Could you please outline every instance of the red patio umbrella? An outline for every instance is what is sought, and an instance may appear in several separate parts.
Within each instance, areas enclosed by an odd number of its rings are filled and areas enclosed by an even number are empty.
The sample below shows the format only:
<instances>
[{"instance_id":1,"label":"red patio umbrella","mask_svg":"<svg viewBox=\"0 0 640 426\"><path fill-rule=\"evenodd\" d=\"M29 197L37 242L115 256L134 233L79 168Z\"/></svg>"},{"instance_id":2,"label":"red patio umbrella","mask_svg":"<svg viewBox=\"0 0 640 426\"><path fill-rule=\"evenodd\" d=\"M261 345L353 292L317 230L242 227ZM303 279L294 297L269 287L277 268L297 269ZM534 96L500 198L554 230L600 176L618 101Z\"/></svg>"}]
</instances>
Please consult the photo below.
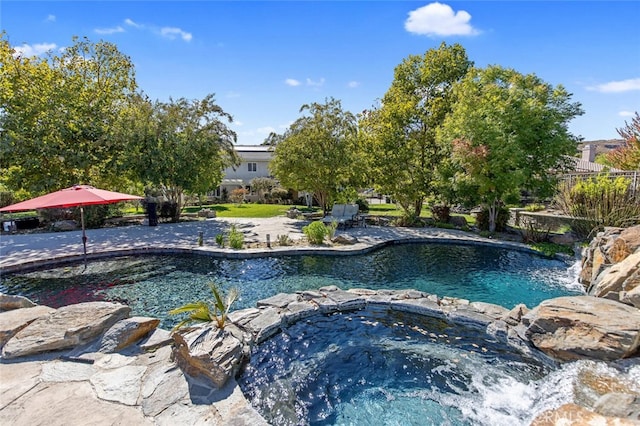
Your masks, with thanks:
<instances>
[{"instance_id":1,"label":"red patio umbrella","mask_svg":"<svg viewBox=\"0 0 640 426\"><path fill-rule=\"evenodd\" d=\"M59 208L80 207L81 216L82 234L85 261L86 263L86 245L87 239L85 229L83 206L109 204L124 201L144 199L143 197L99 189L93 187L88 185L76 185L71 187L18 203L0 208L0 212L10 212L51 208Z\"/></svg>"}]
</instances>

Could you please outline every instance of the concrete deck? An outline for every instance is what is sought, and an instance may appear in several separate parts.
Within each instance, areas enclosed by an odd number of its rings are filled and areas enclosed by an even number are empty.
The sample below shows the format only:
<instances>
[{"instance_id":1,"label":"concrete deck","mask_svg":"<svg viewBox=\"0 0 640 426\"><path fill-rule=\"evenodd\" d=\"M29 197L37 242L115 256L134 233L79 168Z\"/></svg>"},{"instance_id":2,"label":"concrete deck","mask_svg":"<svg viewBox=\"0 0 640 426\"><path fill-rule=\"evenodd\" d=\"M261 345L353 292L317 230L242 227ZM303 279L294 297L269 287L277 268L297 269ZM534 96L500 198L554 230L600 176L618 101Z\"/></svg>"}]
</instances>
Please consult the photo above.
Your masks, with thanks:
<instances>
[{"instance_id":1,"label":"concrete deck","mask_svg":"<svg viewBox=\"0 0 640 426\"><path fill-rule=\"evenodd\" d=\"M357 238L358 242L353 245L311 246L305 243L302 228L310 222L282 217L261 219L228 219L220 218L171 224L163 224L153 227L139 225L87 230L87 258L92 259L110 256L140 253L179 252L191 252L216 256L243 257L301 254L355 254L368 251L391 242L402 241L436 241L495 245L528 250L526 245L483 238L474 234L460 231L434 228L406 228L382 226L356 227L337 231L336 235L347 234ZM81 231L21 234L4 234L0 236L0 272L13 272L30 268L67 261L77 261L83 258ZM273 248L251 248L240 250L218 248L215 243L216 235L227 232L232 223L244 233L246 243L266 242L269 234ZM278 235L287 235L299 244L279 248L275 242ZM198 247L198 234L203 233L204 245Z\"/></svg>"}]
</instances>

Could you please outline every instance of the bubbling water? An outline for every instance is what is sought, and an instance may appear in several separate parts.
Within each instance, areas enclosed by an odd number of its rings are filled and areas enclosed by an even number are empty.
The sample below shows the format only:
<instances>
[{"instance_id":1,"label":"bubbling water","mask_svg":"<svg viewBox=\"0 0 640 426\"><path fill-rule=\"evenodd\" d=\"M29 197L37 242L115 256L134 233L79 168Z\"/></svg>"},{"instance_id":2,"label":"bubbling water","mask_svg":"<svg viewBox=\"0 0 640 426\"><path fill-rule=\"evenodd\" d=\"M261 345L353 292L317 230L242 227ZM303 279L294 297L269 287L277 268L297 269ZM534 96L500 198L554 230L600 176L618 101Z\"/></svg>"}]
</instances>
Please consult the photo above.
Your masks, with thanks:
<instances>
[{"instance_id":1,"label":"bubbling water","mask_svg":"<svg viewBox=\"0 0 640 426\"><path fill-rule=\"evenodd\" d=\"M292 326L282 333L254 348L251 359L238 381L245 395L269 423L276 425L310 424L315 425L528 425L539 413L579 399L576 395L576 384L585 373L594 371L620 378L620 373L605 364L585 361L570 363L560 368L546 361L526 356L479 330L452 325L437 319L405 314L383 308L370 307L362 311L315 317ZM638 379L640 369L637 365L627 375L629 384Z\"/></svg>"}]
</instances>

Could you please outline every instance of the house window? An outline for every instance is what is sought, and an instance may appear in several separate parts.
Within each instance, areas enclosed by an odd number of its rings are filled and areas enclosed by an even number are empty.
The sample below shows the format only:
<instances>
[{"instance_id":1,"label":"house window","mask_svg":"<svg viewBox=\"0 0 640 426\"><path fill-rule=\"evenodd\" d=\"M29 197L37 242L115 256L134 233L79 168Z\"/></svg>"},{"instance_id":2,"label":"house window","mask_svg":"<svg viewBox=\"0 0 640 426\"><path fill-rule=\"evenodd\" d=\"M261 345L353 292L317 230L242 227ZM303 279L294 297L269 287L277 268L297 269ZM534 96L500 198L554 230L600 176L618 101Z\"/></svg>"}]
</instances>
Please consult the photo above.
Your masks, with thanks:
<instances>
[{"instance_id":1,"label":"house window","mask_svg":"<svg viewBox=\"0 0 640 426\"><path fill-rule=\"evenodd\" d=\"M256 172L257 170L257 163L248 163L248 171L251 172Z\"/></svg>"}]
</instances>

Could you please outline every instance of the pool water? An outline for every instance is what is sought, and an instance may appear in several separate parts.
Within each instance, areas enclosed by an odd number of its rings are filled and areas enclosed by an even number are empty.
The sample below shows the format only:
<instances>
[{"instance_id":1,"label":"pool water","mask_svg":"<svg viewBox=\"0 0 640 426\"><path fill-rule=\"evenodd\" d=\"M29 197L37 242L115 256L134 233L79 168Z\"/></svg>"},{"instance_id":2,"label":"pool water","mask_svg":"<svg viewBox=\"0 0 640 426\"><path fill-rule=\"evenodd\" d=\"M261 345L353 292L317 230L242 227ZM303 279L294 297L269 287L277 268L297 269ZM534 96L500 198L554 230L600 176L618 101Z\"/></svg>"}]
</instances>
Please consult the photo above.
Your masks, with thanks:
<instances>
[{"instance_id":1,"label":"pool water","mask_svg":"<svg viewBox=\"0 0 640 426\"><path fill-rule=\"evenodd\" d=\"M529 425L535 413L570 401L572 392L567 380L551 373L551 369L534 359L525 357L481 331L449 324L441 320L405 314L380 307L369 307L364 310L324 316L318 315L290 327L271 339L253 348L250 361L238 379L239 385L252 404L271 425L303 425Z\"/></svg>"},{"instance_id":2,"label":"pool water","mask_svg":"<svg viewBox=\"0 0 640 426\"><path fill-rule=\"evenodd\" d=\"M134 315L152 316L162 319L161 327L170 328L178 319L166 315L169 310L194 301L212 299L208 283L214 282L224 290L237 286L241 295L233 310L255 306L257 301L282 292L286 293L332 285L342 288L399 289L417 289L428 293L493 303L509 308L519 303L532 307L547 299L559 296L581 294L583 290L576 280L575 274L561 261L544 258L528 253L483 246L438 244L404 244L386 247L367 254L348 256L305 256L265 257L241 260L192 255L129 256L89 262L87 269L81 264L10 275L0 276L0 292L25 296L40 304L56 307L82 302L100 300L121 302L131 306Z\"/></svg>"}]
</instances>

